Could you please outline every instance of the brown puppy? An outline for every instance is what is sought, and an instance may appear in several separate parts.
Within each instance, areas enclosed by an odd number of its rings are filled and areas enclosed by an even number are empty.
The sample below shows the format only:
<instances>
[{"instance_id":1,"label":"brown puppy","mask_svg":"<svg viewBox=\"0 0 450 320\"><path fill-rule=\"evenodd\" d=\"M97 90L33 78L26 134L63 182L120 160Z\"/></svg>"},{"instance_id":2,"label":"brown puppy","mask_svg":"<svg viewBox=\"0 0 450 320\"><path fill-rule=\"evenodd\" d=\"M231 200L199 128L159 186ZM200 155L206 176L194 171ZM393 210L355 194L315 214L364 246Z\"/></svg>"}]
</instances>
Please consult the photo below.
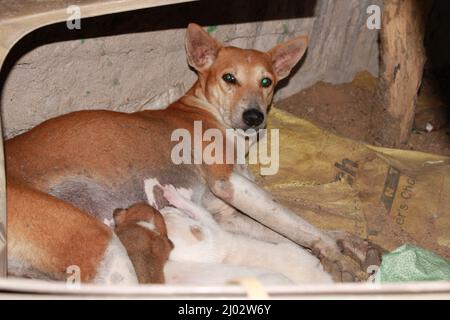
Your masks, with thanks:
<instances>
[{"instance_id":1,"label":"brown puppy","mask_svg":"<svg viewBox=\"0 0 450 320\"><path fill-rule=\"evenodd\" d=\"M173 244L168 238L165 223L161 214L153 208L143 203L139 203L131 206L127 209L118 209L114 212L115 232L125 247L136 273L139 283L164 283L164 266L173 248Z\"/></svg>"}]
</instances>

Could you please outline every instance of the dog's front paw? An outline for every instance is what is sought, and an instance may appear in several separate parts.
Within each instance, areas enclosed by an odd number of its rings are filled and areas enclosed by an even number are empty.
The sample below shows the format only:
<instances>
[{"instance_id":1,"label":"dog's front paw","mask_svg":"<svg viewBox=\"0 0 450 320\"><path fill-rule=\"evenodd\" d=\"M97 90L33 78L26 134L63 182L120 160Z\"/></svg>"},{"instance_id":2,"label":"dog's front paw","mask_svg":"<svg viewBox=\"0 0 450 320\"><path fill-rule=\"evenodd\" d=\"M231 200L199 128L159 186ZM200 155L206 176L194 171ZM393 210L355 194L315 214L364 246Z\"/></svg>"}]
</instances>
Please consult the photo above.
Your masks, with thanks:
<instances>
[{"instance_id":1,"label":"dog's front paw","mask_svg":"<svg viewBox=\"0 0 450 320\"><path fill-rule=\"evenodd\" d=\"M344 255L350 256L353 260L357 261L361 267L365 272L371 266L378 266L381 264L381 260L382 254L386 252L384 249L368 240L358 237L348 232L342 231L334 231L329 233L336 241Z\"/></svg>"},{"instance_id":2,"label":"dog's front paw","mask_svg":"<svg viewBox=\"0 0 450 320\"><path fill-rule=\"evenodd\" d=\"M367 240L362 239L347 232L338 231L329 233L336 242L336 246L331 248L318 246L313 248L313 252L319 257L326 271L330 273L335 281L344 282L367 281L373 268L372 266L379 266L381 263L381 257L385 250Z\"/></svg>"}]
</instances>

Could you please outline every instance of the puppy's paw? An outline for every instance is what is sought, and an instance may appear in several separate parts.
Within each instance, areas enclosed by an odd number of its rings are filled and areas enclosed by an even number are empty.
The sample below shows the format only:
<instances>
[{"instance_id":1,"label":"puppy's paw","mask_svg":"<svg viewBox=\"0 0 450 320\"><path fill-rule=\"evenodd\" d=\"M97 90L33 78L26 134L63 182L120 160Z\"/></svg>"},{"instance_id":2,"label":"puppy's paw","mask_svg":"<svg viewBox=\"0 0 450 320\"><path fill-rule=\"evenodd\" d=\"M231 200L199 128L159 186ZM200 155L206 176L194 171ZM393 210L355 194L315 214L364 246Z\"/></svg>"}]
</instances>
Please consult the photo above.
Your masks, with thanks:
<instances>
[{"instance_id":1,"label":"puppy's paw","mask_svg":"<svg viewBox=\"0 0 450 320\"><path fill-rule=\"evenodd\" d=\"M169 203L172 206L180 210L181 210L189 216L194 219L196 219L196 215L193 211L191 207L192 207L189 200L183 197L177 189L172 185L167 185L163 187L163 194L165 198Z\"/></svg>"},{"instance_id":2,"label":"puppy's paw","mask_svg":"<svg viewBox=\"0 0 450 320\"><path fill-rule=\"evenodd\" d=\"M181 196L173 185L166 185L162 187L163 191L163 194L165 198L169 203L171 205L177 208L182 209L183 203L184 202L182 196Z\"/></svg>"}]
</instances>

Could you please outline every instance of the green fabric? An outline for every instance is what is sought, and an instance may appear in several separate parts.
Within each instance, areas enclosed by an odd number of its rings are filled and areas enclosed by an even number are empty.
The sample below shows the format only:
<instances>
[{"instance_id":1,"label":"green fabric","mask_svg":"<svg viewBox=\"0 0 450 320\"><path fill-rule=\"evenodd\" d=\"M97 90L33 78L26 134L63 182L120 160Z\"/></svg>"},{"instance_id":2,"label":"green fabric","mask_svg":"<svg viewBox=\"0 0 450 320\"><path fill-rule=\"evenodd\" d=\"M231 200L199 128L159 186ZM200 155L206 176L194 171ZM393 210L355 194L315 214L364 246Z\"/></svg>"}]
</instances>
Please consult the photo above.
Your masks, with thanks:
<instances>
[{"instance_id":1,"label":"green fabric","mask_svg":"<svg viewBox=\"0 0 450 320\"><path fill-rule=\"evenodd\" d=\"M382 263L379 271L377 275L378 280L383 283L390 282L434 281L445 280L450 281L450 263L446 260L430 251L409 244L405 244L390 253L383 256Z\"/></svg>"}]
</instances>

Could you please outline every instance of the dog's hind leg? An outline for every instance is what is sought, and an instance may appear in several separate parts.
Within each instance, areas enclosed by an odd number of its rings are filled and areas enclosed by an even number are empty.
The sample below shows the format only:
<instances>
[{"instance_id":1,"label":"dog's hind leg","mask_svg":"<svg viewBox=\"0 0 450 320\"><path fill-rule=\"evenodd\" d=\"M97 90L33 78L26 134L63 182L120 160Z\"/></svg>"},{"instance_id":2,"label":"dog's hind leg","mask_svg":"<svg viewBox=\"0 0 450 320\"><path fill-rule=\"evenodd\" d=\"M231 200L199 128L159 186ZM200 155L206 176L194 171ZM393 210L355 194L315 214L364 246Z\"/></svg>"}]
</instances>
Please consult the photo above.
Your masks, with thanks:
<instances>
[{"instance_id":1,"label":"dog's hind leg","mask_svg":"<svg viewBox=\"0 0 450 320\"><path fill-rule=\"evenodd\" d=\"M63 201L52 196L29 187L10 178L7 185L8 233L8 254L9 274L21 277L28 277L49 280L66 280L70 275L74 275L73 279L78 279L82 282L89 282L123 284L137 283L135 272L123 246L110 228L88 214ZM79 269L78 277L73 274L68 274L67 271Z\"/></svg>"}]
</instances>

